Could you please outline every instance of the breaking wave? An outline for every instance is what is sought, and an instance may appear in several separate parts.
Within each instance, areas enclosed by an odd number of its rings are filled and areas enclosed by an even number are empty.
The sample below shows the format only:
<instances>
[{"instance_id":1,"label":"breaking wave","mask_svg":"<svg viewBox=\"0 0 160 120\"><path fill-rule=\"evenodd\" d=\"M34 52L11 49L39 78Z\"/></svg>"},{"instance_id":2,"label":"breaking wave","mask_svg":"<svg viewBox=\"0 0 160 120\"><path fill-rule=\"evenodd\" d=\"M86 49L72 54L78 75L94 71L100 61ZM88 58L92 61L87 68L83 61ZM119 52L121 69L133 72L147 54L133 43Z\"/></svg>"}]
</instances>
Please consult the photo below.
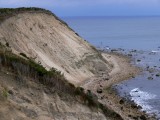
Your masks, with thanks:
<instances>
[{"instance_id":1,"label":"breaking wave","mask_svg":"<svg viewBox=\"0 0 160 120\"><path fill-rule=\"evenodd\" d=\"M155 99L157 95L142 91L138 88L136 88L130 91L131 99L132 100L138 105L142 107L142 111L146 111L146 112L151 114L152 113L157 113L158 111L154 109L150 104L149 106L148 100Z\"/></svg>"}]
</instances>

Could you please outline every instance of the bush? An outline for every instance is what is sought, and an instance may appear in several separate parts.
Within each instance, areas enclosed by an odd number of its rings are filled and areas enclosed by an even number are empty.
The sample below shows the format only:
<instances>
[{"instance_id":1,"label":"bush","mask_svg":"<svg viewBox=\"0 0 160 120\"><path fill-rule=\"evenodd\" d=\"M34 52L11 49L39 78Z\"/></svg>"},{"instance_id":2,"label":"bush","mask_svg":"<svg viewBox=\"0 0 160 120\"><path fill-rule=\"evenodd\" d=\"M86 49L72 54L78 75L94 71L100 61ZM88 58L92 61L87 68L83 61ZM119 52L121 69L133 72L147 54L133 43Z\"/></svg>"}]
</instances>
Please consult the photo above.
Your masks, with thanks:
<instances>
[{"instance_id":1,"label":"bush","mask_svg":"<svg viewBox=\"0 0 160 120\"><path fill-rule=\"evenodd\" d=\"M80 95L84 94L84 88L80 87L77 87L75 91L75 95Z\"/></svg>"},{"instance_id":2,"label":"bush","mask_svg":"<svg viewBox=\"0 0 160 120\"><path fill-rule=\"evenodd\" d=\"M88 102L88 105L91 106L98 107L98 101L96 100L98 100L97 96L93 94L89 89L86 94L86 98Z\"/></svg>"},{"instance_id":3,"label":"bush","mask_svg":"<svg viewBox=\"0 0 160 120\"><path fill-rule=\"evenodd\" d=\"M27 60L23 58L13 54L14 53L9 52L5 52L5 53L0 50L0 54L1 64L3 66L9 68L9 70L13 70L17 75L29 76L35 78L39 80L39 82L45 85L47 85L51 87L56 87L56 89L67 93L73 93L75 90L75 86L67 81L64 76L61 72L54 68L51 68L49 71L45 69L42 65L37 63L31 59L28 58ZM22 56L26 56L25 54L21 53Z\"/></svg>"},{"instance_id":4,"label":"bush","mask_svg":"<svg viewBox=\"0 0 160 120\"><path fill-rule=\"evenodd\" d=\"M2 92L2 96L6 99L8 98L8 89L6 88L4 88Z\"/></svg>"},{"instance_id":5,"label":"bush","mask_svg":"<svg viewBox=\"0 0 160 120\"><path fill-rule=\"evenodd\" d=\"M7 41L6 46L9 47L9 43Z\"/></svg>"},{"instance_id":6,"label":"bush","mask_svg":"<svg viewBox=\"0 0 160 120\"><path fill-rule=\"evenodd\" d=\"M98 99L96 95L94 94L89 90L85 93L84 89L81 87L77 87L77 88L72 84L70 83L65 79L63 74L59 71L54 68L52 68L48 71L41 65L30 59L23 59L23 58L13 54L14 53L9 52L3 53L5 52L0 51L0 59L2 60L2 64L1 65L6 68L8 68L17 74L17 76L22 74L24 76L36 78L37 81L38 79L40 83L45 85L49 87L47 88L53 88L59 92L64 93L68 95L78 95L84 98L83 100L88 103L88 106L98 108L98 107L102 109L102 110L106 115L107 116L111 116L119 119L120 120L121 117L113 111L108 109L103 105L98 102ZM5 99L6 98L8 97L8 91L9 90L5 89L1 92ZM24 71L27 70L27 72ZM21 55L23 55L22 53Z\"/></svg>"},{"instance_id":7,"label":"bush","mask_svg":"<svg viewBox=\"0 0 160 120\"><path fill-rule=\"evenodd\" d=\"M42 77L48 73L48 71L41 65L37 63L30 59L29 61L29 65L33 70L34 68L34 72L35 70L38 74L38 75Z\"/></svg>"}]
</instances>

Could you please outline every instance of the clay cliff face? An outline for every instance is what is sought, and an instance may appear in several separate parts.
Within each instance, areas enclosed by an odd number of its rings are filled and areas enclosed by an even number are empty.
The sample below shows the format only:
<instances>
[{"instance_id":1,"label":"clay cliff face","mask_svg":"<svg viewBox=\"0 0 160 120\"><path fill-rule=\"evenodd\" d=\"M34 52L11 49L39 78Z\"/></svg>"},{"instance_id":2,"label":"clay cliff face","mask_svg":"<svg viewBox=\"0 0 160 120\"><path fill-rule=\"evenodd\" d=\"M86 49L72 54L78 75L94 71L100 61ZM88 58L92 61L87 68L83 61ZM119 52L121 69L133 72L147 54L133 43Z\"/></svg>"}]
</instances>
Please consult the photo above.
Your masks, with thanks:
<instances>
[{"instance_id":1,"label":"clay cliff face","mask_svg":"<svg viewBox=\"0 0 160 120\"><path fill-rule=\"evenodd\" d=\"M98 75L99 71L102 72L106 72L110 71L110 66L108 63L95 48L90 45L79 36L62 21L52 14L47 12L39 11L33 11L26 8L21 11L12 9L0 10L0 50L1 54L5 59L5 54L8 52L12 54L15 54L27 60L24 56L25 55L31 60L33 60L39 64L43 65L47 70L51 69L52 67L55 68L63 73L66 79L76 85L91 77ZM10 63L11 66L5 63L1 62L7 60L0 58L0 119L7 120L33 120L52 120L50 119L58 120L62 119L71 120L89 120L93 119L98 120L106 120L107 118L100 109L96 108L91 108L85 103L80 98L82 97L75 96L56 89L53 87L49 88L44 85L39 83L39 78L28 75L24 76L22 71L14 71L11 65L15 63ZM23 66L20 62L19 67ZM12 11L17 11L16 12L12 14ZM5 45L6 49L3 49ZM7 16L8 14L12 15Z\"/></svg>"},{"instance_id":2,"label":"clay cliff face","mask_svg":"<svg viewBox=\"0 0 160 120\"><path fill-rule=\"evenodd\" d=\"M19 53L24 53L29 57L34 59L48 69L53 67L57 69L62 72L69 81L75 84L77 84L87 79L96 75L100 71L109 71L110 68L108 63L101 56L95 49L80 37L65 24L57 19L55 16L47 14L40 12L41 13L27 12L23 12L25 13L20 13L13 16L3 21L0 25L0 42L4 44L9 43L9 47L11 48L13 53L19 55Z\"/></svg>"}]
</instances>

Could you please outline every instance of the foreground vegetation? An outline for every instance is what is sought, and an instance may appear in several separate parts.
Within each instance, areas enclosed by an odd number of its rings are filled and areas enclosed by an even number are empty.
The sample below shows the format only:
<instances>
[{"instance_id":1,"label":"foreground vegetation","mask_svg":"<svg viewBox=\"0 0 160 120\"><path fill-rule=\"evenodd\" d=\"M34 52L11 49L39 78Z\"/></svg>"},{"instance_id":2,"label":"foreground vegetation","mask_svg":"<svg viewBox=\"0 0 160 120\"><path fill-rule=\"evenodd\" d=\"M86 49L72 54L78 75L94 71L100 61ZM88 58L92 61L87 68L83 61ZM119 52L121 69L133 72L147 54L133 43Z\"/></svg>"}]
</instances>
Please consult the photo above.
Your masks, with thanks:
<instances>
[{"instance_id":1,"label":"foreground vegetation","mask_svg":"<svg viewBox=\"0 0 160 120\"><path fill-rule=\"evenodd\" d=\"M57 17L55 14L48 10L40 8L32 7L26 7L28 8L24 7L20 7L22 8L0 8L0 23L9 18L10 17L14 16L20 13L30 12L31 13L43 13L54 16L55 18L67 26L68 26L67 23Z\"/></svg>"},{"instance_id":2,"label":"foreground vegetation","mask_svg":"<svg viewBox=\"0 0 160 120\"><path fill-rule=\"evenodd\" d=\"M74 97L79 101L84 104L88 105L90 107L98 109L101 109L107 117L112 117L116 119L116 118L120 120L121 118L118 114L113 111L109 109L105 106L99 102L97 96L93 94L90 90L86 91L82 88L80 87L76 87L72 84L67 81L62 73L54 68L49 69L51 70L46 70L41 64L37 63L32 59L28 57L23 53L19 53L21 54L19 56L14 54L7 48L9 46L5 45L0 45L0 69L2 69L4 68L13 73L18 77L30 77L34 79L36 81L34 82L39 82L39 83L44 85L49 88L53 88L59 92L63 92L63 94L70 95Z\"/></svg>"},{"instance_id":3,"label":"foreground vegetation","mask_svg":"<svg viewBox=\"0 0 160 120\"><path fill-rule=\"evenodd\" d=\"M35 62L34 59L30 58L26 55L23 53L19 53L19 55L16 55L12 53L9 43L7 43L4 45L0 44L0 70L5 69L15 74L17 78L28 77L32 78L38 83L45 85L48 89L53 88L59 92L65 93L66 95L70 95L82 103L83 103L93 108L101 109L107 117L111 117L115 119L121 120L121 117L116 113L105 106L99 102L97 96L93 94L90 90L85 91L84 89L80 87L76 87L72 84L67 81L62 73L54 68L49 69L51 70L47 70L40 64ZM32 8L24 8L10 9L6 8L0 9L0 24L7 19L20 13L27 13L25 12L34 13L45 13L49 15L53 15L56 19L60 21L64 24L68 26L68 25L57 17L53 13L49 11L44 9L31 7ZM7 96L6 91L4 91L4 96Z\"/></svg>"}]
</instances>

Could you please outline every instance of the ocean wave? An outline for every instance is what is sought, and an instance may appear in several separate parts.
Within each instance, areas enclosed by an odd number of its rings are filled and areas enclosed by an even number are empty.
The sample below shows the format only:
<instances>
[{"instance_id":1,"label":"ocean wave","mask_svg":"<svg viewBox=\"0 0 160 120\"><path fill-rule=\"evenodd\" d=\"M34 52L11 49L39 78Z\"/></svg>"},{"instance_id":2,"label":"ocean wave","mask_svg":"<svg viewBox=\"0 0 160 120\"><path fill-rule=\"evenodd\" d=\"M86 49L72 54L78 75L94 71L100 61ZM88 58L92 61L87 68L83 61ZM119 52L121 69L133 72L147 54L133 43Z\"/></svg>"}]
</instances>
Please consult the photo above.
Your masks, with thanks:
<instances>
[{"instance_id":1,"label":"ocean wave","mask_svg":"<svg viewBox=\"0 0 160 120\"><path fill-rule=\"evenodd\" d=\"M130 91L131 99L132 100L138 105L140 105L142 107L142 111L146 111L148 113L153 113L153 107L152 106L148 104L147 100L155 99L157 95L142 91L138 88L136 88ZM155 110L154 111L155 113Z\"/></svg>"},{"instance_id":2,"label":"ocean wave","mask_svg":"<svg viewBox=\"0 0 160 120\"><path fill-rule=\"evenodd\" d=\"M160 51L151 50L153 51L150 52L155 53L159 53Z\"/></svg>"}]
</instances>

